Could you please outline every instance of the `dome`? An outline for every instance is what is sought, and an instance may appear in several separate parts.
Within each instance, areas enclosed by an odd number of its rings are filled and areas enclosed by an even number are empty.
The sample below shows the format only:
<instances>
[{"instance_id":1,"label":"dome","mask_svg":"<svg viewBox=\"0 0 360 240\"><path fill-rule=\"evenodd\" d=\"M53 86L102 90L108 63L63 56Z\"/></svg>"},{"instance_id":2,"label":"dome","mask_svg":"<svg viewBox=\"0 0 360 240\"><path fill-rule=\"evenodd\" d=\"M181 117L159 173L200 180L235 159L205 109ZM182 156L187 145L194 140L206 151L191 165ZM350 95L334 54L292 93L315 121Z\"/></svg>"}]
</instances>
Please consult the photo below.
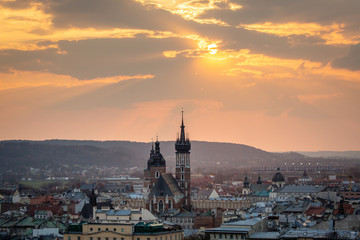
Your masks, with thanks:
<instances>
[{"instance_id":1,"label":"dome","mask_svg":"<svg viewBox=\"0 0 360 240\"><path fill-rule=\"evenodd\" d=\"M285 178L284 177L279 171L280 170L278 167L278 172L273 176L272 181L273 182L285 182Z\"/></svg>"}]
</instances>

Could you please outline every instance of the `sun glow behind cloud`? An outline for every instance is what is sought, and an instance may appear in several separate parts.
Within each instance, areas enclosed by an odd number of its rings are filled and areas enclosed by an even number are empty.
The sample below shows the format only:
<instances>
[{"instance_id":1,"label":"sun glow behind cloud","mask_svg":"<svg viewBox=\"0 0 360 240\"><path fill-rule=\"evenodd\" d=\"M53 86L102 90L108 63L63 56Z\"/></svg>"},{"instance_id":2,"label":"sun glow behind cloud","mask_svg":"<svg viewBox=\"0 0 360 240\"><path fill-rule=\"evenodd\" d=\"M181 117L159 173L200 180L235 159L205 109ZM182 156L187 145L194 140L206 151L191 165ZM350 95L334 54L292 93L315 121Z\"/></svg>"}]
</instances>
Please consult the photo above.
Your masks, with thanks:
<instances>
[{"instance_id":1,"label":"sun glow behind cloud","mask_svg":"<svg viewBox=\"0 0 360 240\"><path fill-rule=\"evenodd\" d=\"M360 42L360 34L351 36L344 36L344 25L342 24L322 25L314 23L302 23L294 22L279 24L274 23L270 22L266 22L262 24L258 24L240 25L240 27L250 30L272 34L279 36L289 36L296 35L315 36L325 40L325 43L331 45L348 44L356 44Z\"/></svg>"},{"instance_id":2,"label":"sun glow behind cloud","mask_svg":"<svg viewBox=\"0 0 360 240\"><path fill-rule=\"evenodd\" d=\"M61 12L54 8L47 12L40 3L31 4L28 9L0 7L0 57L2 62L0 76L0 107L6 118L0 125L5 137L46 138L52 137L105 139L118 138L137 141L150 139L154 131L164 131L162 135L168 141L173 135L174 115L184 104L189 115L195 138L206 140L240 142L270 149L288 150L288 143L292 141L292 146L306 146L305 139L316 139L313 143L319 148L330 128L337 132L333 146L337 146L337 140L342 136L353 143L360 132L358 125L358 109L352 106L358 99L360 72L355 64L346 68L337 68L333 61L344 56L356 59L356 51L350 49L350 45L359 43L360 35L356 29L351 31L348 22L324 21L305 23L300 21L305 15L292 22L280 22L281 18L265 20L256 14L244 20L242 13L256 12L259 7L252 1L245 2L244 7L231 1L217 0L202 1L194 0L139 0L139 10L142 5L141 16L151 23L133 24L138 19L123 24L116 16L107 15L108 8L93 10L98 4L91 0L86 11L76 9L76 0L69 0L65 2L53 1L62 7ZM116 1L108 1L109 6L135 6L132 0L122 0L123 5ZM268 140L275 136L280 138L277 145ZM42 130L44 118L47 125L46 132ZM262 126L255 131L247 126ZM137 15L131 9L126 9L133 16ZM215 126L214 130L210 135L208 129ZM57 129L66 129L70 130L65 133ZM296 133L293 126L302 130ZM222 126L216 126L218 122L223 122ZM293 140L295 134L301 137ZM111 47L103 47L111 42Z\"/></svg>"}]
</instances>

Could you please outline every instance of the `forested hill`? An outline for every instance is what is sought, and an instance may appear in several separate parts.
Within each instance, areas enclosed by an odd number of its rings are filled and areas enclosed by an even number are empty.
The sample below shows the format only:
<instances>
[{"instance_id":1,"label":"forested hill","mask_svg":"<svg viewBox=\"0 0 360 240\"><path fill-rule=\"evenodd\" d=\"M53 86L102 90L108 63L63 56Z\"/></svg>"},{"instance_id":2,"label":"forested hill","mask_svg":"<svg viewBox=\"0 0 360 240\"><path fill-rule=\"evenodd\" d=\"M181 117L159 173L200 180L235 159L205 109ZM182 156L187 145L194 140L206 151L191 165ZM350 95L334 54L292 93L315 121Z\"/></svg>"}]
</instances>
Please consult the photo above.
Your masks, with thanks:
<instances>
[{"instance_id":1,"label":"forested hill","mask_svg":"<svg viewBox=\"0 0 360 240\"><path fill-rule=\"evenodd\" d=\"M134 167L144 168L151 149L151 143L147 143L123 141L88 141L66 140L47 140L45 141L0 141L0 164L7 169L15 169L33 167L39 168L44 167L54 167L65 164L71 166L76 164L79 165L116 166L125 168ZM304 159L311 160L303 155L294 152L288 153L271 153L250 146L239 144L196 141L192 141L191 158L192 168L219 166L227 168L258 166L271 166L281 164L287 161L296 162L304 161ZM169 167L173 166L175 161L175 153L174 142L167 141L165 142L160 142L161 152L165 158Z\"/></svg>"}]
</instances>

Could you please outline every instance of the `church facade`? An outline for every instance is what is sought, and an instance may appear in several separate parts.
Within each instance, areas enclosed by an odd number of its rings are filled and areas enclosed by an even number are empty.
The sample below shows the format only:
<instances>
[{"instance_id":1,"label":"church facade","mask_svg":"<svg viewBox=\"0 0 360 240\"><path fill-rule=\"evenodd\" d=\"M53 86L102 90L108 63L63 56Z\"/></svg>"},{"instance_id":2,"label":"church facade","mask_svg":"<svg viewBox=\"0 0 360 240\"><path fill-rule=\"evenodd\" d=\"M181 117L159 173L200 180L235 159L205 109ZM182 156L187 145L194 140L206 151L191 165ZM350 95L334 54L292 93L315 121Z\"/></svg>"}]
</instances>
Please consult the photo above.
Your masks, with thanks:
<instances>
[{"instance_id":1,"label":"church facade","mask_svg":"<svg viewBox=\"0 0 360 240\"><path fill-rule=\"evenodd\" d=\"M150 152L150 157L147 162L147 167L144 171L144 187L149 193L146 202L146 208L152 212L158 214L173 210L187 211L191 211L191 200L190 196L191 190L191 173L190 156L191 144L189 138L186 137L183 116L180 128L180 134L176 140L175 144L176 162L175 178L171 173L166 173L166 161L160 151L160 144L158 140L155 143L155 150L153 146Z\"/></svg>"}]
</instances>

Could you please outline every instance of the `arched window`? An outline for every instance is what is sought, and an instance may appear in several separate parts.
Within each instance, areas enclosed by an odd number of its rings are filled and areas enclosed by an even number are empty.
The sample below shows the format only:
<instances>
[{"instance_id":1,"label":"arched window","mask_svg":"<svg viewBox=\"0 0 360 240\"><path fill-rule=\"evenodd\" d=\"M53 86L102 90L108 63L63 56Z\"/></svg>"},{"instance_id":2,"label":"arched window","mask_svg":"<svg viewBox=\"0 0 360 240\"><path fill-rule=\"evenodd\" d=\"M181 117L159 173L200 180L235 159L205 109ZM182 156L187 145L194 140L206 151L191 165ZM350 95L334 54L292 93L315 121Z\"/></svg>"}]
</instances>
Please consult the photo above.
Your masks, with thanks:
<instances>
[{"instance_id":1,"label":"arched window","mask_svg":"<svg viewBox=\"0 0 360 240\"><path fill-rule=\"evenodd\" d=\"M184 180L184 174L181 175L181 180Z\"/></svg>"},{"instance_id":2,"label":"arched window","mask_svg":"<svg viewBox=\"0 0 360 240\"><path fill-rule=\"evenodd\" d=\"M160 173L157 171L155 173L155 177L158 178L159 178Z\"/></svg>"},{"instance_id":3,"label":"arched window","mask_svg":"<svg viewBox=\"0 0 360 240\"><path fill-rule=\"evenodd\" d=\"M184 167L182 165L181 169L181 172L184 172Z\"/></svg>"},{"instance_id":4,"label":"arched window","mask_svg":"<svg viewBox=\"0 0 360 240\"><path fill-rule=\"evenodd\" d=\"M159 200L158 205L158 211L160 212L164 210L164 202L161 200Z\"/></svg>"}]
</instances>

